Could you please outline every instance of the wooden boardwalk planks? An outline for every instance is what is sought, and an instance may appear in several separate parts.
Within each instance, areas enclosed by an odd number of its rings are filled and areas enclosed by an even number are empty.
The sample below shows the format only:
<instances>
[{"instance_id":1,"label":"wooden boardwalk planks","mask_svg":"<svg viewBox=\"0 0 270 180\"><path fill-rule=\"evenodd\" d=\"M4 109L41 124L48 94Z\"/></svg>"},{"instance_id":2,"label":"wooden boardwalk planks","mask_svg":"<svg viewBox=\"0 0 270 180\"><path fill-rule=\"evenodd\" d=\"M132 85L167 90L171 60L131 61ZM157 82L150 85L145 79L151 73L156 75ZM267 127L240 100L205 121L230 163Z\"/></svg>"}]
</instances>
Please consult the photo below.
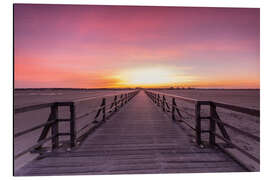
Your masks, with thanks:
<instances>
[{"instance_id":1,"label":"wooden boardwalk planks","mask_svg":"<svg viewBox=\"0 0 270 180\"><path fill-rule=\"evenodd\" d=\"M152 103L148 97L141 91L134 99L86 139L80 147L69 152L56 152L45 158L34 160L16 172L15 175L61 175L84 174L118 174L151 173L175 173L206 172L237 172L245 170L224 153L214 149L202 149L197 147L191 140L189 136L156 107Z\"/></svg>"}]
</instances>

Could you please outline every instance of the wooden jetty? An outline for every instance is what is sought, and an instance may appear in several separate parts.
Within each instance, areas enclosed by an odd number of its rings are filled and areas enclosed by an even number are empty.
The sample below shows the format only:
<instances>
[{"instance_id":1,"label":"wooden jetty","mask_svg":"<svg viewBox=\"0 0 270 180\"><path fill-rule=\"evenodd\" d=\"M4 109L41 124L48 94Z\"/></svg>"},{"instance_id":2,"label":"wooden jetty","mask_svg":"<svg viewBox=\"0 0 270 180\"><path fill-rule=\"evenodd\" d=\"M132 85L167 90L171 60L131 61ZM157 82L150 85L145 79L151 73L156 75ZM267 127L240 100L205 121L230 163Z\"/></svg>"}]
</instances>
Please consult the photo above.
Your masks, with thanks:
<instances>
[{"instance_id":1,"label":"wooden jetty","mask_svg":"<svg viewBox=\"0 0 270 180\"><path fill-rule=\"evenodd\" d=\"M78 146L75 145L68 151L55 150L49 153L42 154L15 172L15 176L57 175L96 174L128 174L161 173L190 173L213 172L237 172L248 171L248 169L231 156L225 153L219 147L203 148L198 142L194 136L190 136L178 121L173 121L170 116L164 113L162 108L154 105L158 103L154 93L141 91L132 99L128 102L120 109L111 117L102 122L95 130L87 134ZM177 111L176 107L169 110L173 113ZM166 102L162 101L161 106L166 107Z\"/></svg>"}]
</instances>

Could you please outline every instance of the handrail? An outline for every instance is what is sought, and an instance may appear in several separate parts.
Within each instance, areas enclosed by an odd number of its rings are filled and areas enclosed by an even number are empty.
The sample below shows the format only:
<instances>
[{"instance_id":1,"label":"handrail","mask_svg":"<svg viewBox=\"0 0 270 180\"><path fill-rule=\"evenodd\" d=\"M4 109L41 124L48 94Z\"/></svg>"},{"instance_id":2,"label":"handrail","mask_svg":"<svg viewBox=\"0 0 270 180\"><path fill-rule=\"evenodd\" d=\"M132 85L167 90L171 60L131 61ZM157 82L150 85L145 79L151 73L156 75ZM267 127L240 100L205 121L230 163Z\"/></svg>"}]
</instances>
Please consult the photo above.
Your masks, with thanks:
<instances>
[{"instance_id":1,"label":"handrail","mask_svg":"<svg viewBox=\"0 0 270 180\"><path fill-rule=\"evenodd\" d=\"M137 94L138 94L138 90L133 91L129 91L124 93L116 93L111 95L99 96L91 98L87 98L79 99L72 101L64 102L66 101L60 102L55 102L39 104L21 107L14 109L14 114L22 113L26 112L33 111L45 108L50 108L50 114L47 122L36 125L30 128L19 132L14 135L14 139L24 135L41 128L43 128L42 132L36 144L20 152L16 155L14 155L16 159L26 153L31 152L37 152L41 153L42 149L42 145L49 140L52 140L52 151L59 147L59 136L70 136L70 146L72 147L76 145L76 135L81 130L76 130L76 123L75 121L96 112L95 121L102 112L104 121L107 117L106 115L109 111L105 109L108 108L111 114L116 111L121 107ZM76 116L75 105L76 107L76 102L86 101L96 99L98 98L102 98L102 104L97 108L88 108L92 110L79 116ZM70 110L70 118L64 119L58 119L58 106L68 106ZM65 121L70 121L70 132L59 132L59 123ZM106 98L111 97L116 97L121 96L122 97L118 100L115 99L112 103L112 105L105 103ZM47 137L48 133L51 128L52 135L49 137ZM115 111L110 111L114 107ZM83 129L87 128L84 125ZM88 126L91 124L89 123L86 125Z\"/></svg>"},{"instance_id":2,"label":"handrail","mask_svg":"<svg viewBox=\"0 0 270 180\"><path fill-rule=\"evenodd\" d=\"M260 116L260 110L256 109L255 109L244 107L228 104L218 102L210 101L217 107L218 107L231 110L242 113L258 117Z\"/></svg>"},{"instance_id":3,"label":"handrail","mask_svg":"<svg viewBox=\"0 0 270 180\"><path fill-rule=\"evenodd\" d=\"M169 96L167 97L172 97L186 101L191 103L195 103L199 100L195 99L186 97L174 95L160 92L156 91L148 90L145 91L155 93L162 95Z\"/></svg>"},{"instance_id":4,"label":"handrail","mask_svg":"<svg viewBox=\"0 0 270 180\"><path fill-rule=\"evenodd\" d=\"M51 121L37 125L33 127L23 131L19 132L15 134L14 133L14 138L16 138L28 133L41 128L47 125L51 125L51 124L55 123L56 120L52 120L54 121Z\"/></svg>"},{"instance_id":5,"label":"handrail","mask_svg":"<svg viewBox=\"0 0 270 180\"><path fill-rule=\"evenodd\" d=\"M233 147L251 159L259 163L259 159L254 156L248 152L232 142L230 137L227 132L225 127L229 128L242 135L250 138L256 141L260 142L260 137L259 137L248 132L242 130L231 125L227 123L222 122L217 113L216 108L218 107L231 110L233 111L242 113L258 117L260 116L260 111L256 109L249 108L233 105L218 102L208 101L202 101L169 94L165 93L161 93L157 91L146 90L145 92L148 96L156 104L162 108L165 113L170 112L166 109L172 109L171 113L172 120L182 122L194 131L196 132L196 141L198 145L202 146L203 144L201 137L201 133L209 133L209 143L210 147L215 146L221 148L223 147L216 143L215 138L216 137L222 140L230 146L228 147ZM195 103L195 115L192 117L195 117L195 121L196 127L194 127L186 121L184 117L180 114L180 110L175 101L176 98L190 102ZM201 114L201 106L203 105L210 106L210 116L202 117ZM209 130L201 130L201 119L209 119ZM167 107L168 104L165 96L173 98L172 99L171 107ZM216 124L220 130L221 135L216 133ZM175 111L180 118L181 119L176 119ZM237 157L233 157L233 158L237 160ZM228 155L233 156L232 153Z\"/></svg>"},{"instance_id":6,"label":"handrail","mask_svg":"<svg viewBox=\"0 0 270 180\"><path fill-rule=\"evenodd\" d=\"M82 98L73 100L74 103L77 103L90 100L101 98L110 97L117 96L122 94L126 94L131 92L135 92L131 90L132 91L129 91L125 93L118 93L110 95L99 96L87 98Z\"/></svg>"},{"instance_id":7,"label":"handrail","mask_svg":"<svg viewBox=\"0 0 270 180\"><path fill-rule=\"evenodd\" d=\"M224 122L222 122L223 125L235 131L236 131L241 134L246 135L246 136L255 140L258 142L260 141L260 137L249 133L249 132L244 131L233 126Z\"/></svg>"},{"instance_id":8,"label":"handrail","mask_svg":"<svg viewBox=\"0 0 270 180\"><path fill-rule=\"evenodd\" d=\"M224 103L215 101L206 101L209 102L214 103L216 107L218 107L231 110L242 113L247 114L258 117L260 116L260 110L252 108L250 108L234 105ZM147 90L147 92L151 92L170 97L172 97L186 101L190 102L195 103L201 100L190 98L184 97L176 95L175 95L164 93L157 91Z\"/></svg>"},{"instance_id":9,"label":"handrail","mask_svg":"<svg viewBox=\"0 0 270 180\"><path fill-rule=\"evenodd\" d=\"M15 114L22 113L30 111L37 110L50 107L50 106L54 104L55 103L42 103L44 104L39 104L26 106L17 108L14 109L14 112Z\"/></svg>"},{"instance_id":10,"label":"handrail","mask_svg":"<svg viewBox=\"0 0 270 180\"><path fill-rule=\"evenodd\" d=\"M118 94L110 95L100 96L92 98L88 98L80 99L68 102L65 101L59 102L46 103L40 104L32 105L16 108L14 109L14 113L17 114L26 112L31 111L37 110L50 107L55 104L59 104L61 105L66 104L70 104L76 102L80 102L86 99L88 100L93 99L101 98L106 97L111 97L119 95L121 95L121 93L116 93ZM46 125L52 124L54 121L50 122L43 123L39 125L35 126L31 128L15 134L14 136L15 138L22 135L31 130L35 130L40 128ZM97 111L101 108L105 107L109 107L111 105L107 104L109 105L101 106L98 108L88 108L92 110L82 115L83 116L87 114L96 112ZM76 119L83 118L80 116L78 117L76 117ZM120 102L122 100L120 100L116 102Z\"/></svg>"},{"instance_id":11,"label":"handrail","mask_svg":"<svg viewBox=\"0 0 270 180\"><path fill-rule=\"evenodd\" d=\"M70 101L66 102L68 101L61 101L46 103L30 105L25 106L21 107L14 108L14 112L15 114L22 113L26 112L31 111L37 110L50 107L51 106L56 103L62 104L67 103L76 103L84 101L96 99L100 98L109 97L117 96L122 94L124 93L117 93L115 94L109 95L99 96L88 98L81 98ZM133 91L128 91L131 92Z\"/></svg>"}]
</instances>

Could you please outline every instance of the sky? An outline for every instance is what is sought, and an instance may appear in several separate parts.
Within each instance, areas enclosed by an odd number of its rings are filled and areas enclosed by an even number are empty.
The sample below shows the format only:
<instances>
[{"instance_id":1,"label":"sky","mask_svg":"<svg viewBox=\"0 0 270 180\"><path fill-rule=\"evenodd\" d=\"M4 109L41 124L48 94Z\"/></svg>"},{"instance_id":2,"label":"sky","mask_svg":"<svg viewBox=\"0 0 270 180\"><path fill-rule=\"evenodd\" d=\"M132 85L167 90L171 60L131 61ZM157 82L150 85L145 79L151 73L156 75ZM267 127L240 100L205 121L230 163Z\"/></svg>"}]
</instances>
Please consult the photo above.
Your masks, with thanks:
<instances>
[{"instance_id":1,"label":"sky","mask_svg":"<svg viewBox=\"0 0 270 180\"><path fill-rule=\"evenodd\" d=\"M142 87L184 87L207 88L260 88L260 12L258 8L201 8L167 7L119 6L69 5L46 5L14 4L14 74L15 88L109 88Z\"/></svg>"}]
</instances>

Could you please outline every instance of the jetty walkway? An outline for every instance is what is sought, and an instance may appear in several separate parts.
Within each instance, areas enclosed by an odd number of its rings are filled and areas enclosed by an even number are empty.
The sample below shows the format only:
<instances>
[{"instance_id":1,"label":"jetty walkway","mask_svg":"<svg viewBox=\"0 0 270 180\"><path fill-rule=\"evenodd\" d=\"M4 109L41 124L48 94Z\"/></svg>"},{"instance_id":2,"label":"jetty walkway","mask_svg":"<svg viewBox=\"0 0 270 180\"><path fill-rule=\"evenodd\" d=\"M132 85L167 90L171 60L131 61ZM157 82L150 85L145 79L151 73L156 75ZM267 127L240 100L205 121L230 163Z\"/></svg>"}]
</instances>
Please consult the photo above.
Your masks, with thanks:
<instances>
[{"instance_id":1,"label":"jetty walkway","mask_svg":"<svg viewBox=\"0 0 270 180\"><path fill-rule=\"evenodd\" d=\"M87 136L80 146L73 148L68 152L56 151L51 153L45 157L35 159L14 173L16 176L27 175L27 176L38 175L63 175L86 174L121 174L154 173L170 173L213 172L237 172L246 170L229 156L217 148L202 148L196 144L193 137L189 136L180 126L177 122L171 120L161 109L157 107L144 91L140 91L137 95L110 118L93 132Z\"/></svg>"}]
</instances>

